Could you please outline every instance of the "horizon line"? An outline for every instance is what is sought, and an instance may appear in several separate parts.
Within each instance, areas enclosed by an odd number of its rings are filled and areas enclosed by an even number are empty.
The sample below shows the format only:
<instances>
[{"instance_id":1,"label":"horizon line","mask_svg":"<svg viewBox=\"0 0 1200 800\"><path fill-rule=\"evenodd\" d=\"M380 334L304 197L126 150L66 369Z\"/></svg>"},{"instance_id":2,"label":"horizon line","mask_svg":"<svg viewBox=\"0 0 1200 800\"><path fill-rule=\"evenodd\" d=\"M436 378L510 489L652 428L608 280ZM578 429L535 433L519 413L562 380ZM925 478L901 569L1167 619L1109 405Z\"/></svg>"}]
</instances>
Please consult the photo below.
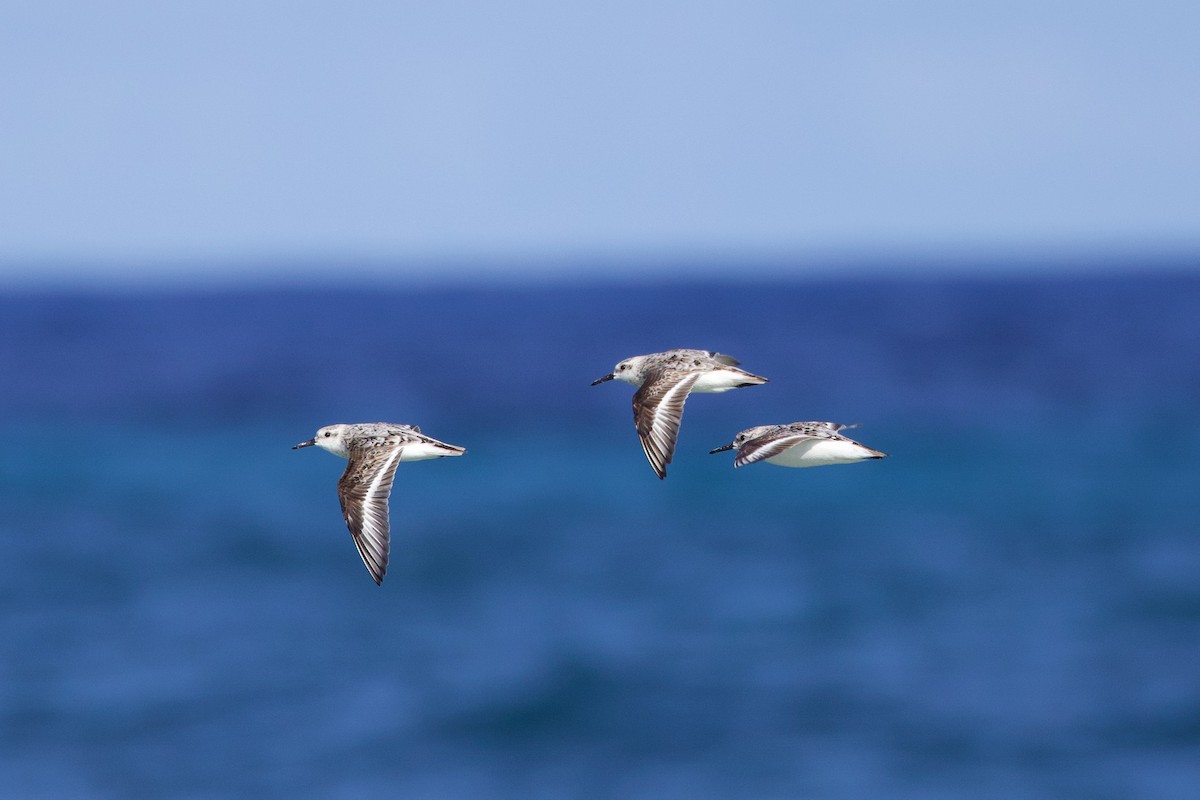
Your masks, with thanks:
<instances>
[{"instance_id":1,"label":"horizon line","mask_svg":"<svg viewBox=\"0 0 1200 800\"><path fill-rule=\"evenodd\" d=\"M1096 246L1078 247L950 247L841 250L821 253L745 252L568 253L463 255L268 254L155 258L103 258L89 259L46 257L0 261L0 291L31 291L65 289L205 289L326 285L330 283L426 286L474 284L503 286L535 283L551 285L624 284L634 281L661 282L731 280L755 282L849 278L1010 277L1053 275L1159 273L1200 273L1200 246Z\"/></svg>"}]
</instances>

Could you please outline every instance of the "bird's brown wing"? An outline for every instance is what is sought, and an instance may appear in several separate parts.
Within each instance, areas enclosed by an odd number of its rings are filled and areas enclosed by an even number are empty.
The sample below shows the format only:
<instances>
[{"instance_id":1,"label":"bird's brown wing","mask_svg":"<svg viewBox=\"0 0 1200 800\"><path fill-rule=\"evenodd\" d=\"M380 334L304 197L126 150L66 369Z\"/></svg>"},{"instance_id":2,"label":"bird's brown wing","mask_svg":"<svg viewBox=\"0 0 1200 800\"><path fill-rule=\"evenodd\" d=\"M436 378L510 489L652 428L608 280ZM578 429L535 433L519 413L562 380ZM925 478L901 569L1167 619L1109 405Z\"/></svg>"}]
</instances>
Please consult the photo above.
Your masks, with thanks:
<instances>
[{"instance_id":1,"label":"bird's brown wing","mask_svg":"<svg viewBox=\"0 0 1200 800\"><path fill-rule=\"evenodd\" d=\"M660 479L666 478L666 465L671 462L675 448L685 401L692 387L701 375L696 372L681 372L674 370L657 370L650 373L633 397L633 408L635 423L640 440L648 460Z\"/></svg>"}]
</instances>

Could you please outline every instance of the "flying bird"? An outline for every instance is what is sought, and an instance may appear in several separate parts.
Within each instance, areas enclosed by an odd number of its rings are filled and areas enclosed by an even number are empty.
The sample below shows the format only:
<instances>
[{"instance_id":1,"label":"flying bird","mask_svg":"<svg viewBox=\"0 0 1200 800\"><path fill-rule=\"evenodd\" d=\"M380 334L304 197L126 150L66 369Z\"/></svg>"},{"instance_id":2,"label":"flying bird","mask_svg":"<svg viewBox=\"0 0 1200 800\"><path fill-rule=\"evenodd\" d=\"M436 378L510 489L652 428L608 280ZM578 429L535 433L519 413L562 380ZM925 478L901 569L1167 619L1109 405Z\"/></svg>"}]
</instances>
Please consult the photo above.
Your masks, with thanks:
<instances>
[{"instance_id":1,"label":"flying bird","mask_svg":"<svg viewBox=\"0 0 1200 800\"><path fill-rule=\"evenodd\" d=\"M337 424L320 428L313 439L296 444L292 450L314 445L350 461L338 483L338 492L344 519L364 564L377 585L382 583L388 564L390 532L388 501L398 463L464 455L464 448L442 442L423 434L416 425L381 423Z\"/></svg>"},{"instance_id":2,"label":"flying bird","mask_svg":"<svg viewBox=\"0 0 1200 800\"><path fill-rule=\"evenodd\" d=\"M667 465L672 462L685 402L689 393L720 393L732 389L766 383L767 379L738 368L739 361L729 356L709 351L690 349L674 349L663 352L629 357L617 364L613 372L592 382L592 386L615 379L640 387L633 397L633 411L636 428L645 453L659 479L665 478Z\"/></svg>"},{"instance_id":3,"label":"flying bird","mask_svg":"<svg viewBox=\"0 0 1200 800\"><path fill-rule=\"evenodd\" d=\"M808 467L858 462L864 460L885 458L887 454L867 447L838 432L851 426L829 422L794 422L789 424L757 426L741 431L732 442L709 452L716 453L736 448L735 468L759 461L790 467Z\"/></svg>"}]
</instances>

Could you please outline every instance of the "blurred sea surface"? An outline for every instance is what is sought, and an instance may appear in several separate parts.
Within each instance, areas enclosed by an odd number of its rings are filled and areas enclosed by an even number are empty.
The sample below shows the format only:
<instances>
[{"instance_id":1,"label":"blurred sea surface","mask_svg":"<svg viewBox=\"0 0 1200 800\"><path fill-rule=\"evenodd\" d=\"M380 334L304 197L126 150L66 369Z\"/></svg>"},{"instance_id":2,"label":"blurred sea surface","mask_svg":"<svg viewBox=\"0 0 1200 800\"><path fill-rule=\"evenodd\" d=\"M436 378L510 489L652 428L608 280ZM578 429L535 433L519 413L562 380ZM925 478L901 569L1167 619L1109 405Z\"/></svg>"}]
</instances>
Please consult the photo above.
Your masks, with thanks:
<instances>
[{"instance_id":1,"label":"blurred sea surface","mask_svg":"<svg viewBox=\"0 0 1200 800\"><path fill-rule=\"evenodd\" d=\"M1167 273L1148 275L719 282L571 286L88 292L10 292L0 296L0 419L0 797L811 798L1187 798L1200 783L1200 277ZM392 562L383 587L372 584L342 523L335 488L345 462L317 450L290 450L324 424L375 420L419 424L430 435L469 448L466 457L400 465L392 498ZM624 357L678 346L729 352L770 384L690 399L667 480L657 481L637 443L627 384L588 385ZM734 471L730 453L707 454L750 425L801 420L860 423L853 436L891 458L806 471L758 464Z\"/></svg>"}]
</instances>

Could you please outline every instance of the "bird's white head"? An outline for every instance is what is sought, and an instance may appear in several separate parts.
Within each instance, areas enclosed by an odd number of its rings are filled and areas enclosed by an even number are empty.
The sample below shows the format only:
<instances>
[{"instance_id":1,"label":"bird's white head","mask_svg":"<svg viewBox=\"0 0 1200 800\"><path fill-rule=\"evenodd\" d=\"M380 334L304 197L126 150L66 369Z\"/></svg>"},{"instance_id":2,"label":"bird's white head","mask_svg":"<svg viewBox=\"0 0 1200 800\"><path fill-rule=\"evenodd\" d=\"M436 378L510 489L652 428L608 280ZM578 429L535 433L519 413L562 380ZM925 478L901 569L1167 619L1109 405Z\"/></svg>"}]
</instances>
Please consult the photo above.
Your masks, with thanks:
<instances>
[{"instance_id":1,"label":"bird's white head","mask_svg":"<svg viewBox=\"0 0 1200 800\"><path fill-rule=\"evenodd\" d=\"M614 380L624 380L626 384L642 385L642 381L646 379L646 361L648 356L640 355L635 355L629 357L612 369L612 376Z\"/></svg>"},{"instance_id":2,"label":"bird's white head","mask_svg":"<svg viewBox=\"0 0 1200 800\"><path fill-rule=\"evenodd\" d=\"M735 445L739 446L750 440L757 438L767 433L778 426L772 425L762 425L743 430L735 438Z\"/></svg>"},{"instance_id":3,"label":"bird's white head","mask_svg":"<svg viewBox=\"0 0 1200 800\"><path fill-rule=\"evenodd\" d=\"M749 428L739 432L732 442L709 452L713 454L727 450L737 450L749 440L756 438L770 430L776 426L766 425Z\"/></svg>"},{"instance_id":4,"label":"bird's white head","mask_svg":"<svg viewBox=\"0 0 1200 800\"><path fill-rule=\"evenodd\" d=\"M293 449L315 445L333 454L348 459L349 453L347 446L346 436L349 426L345 424L336 424L320 428L313 439L295 445Z\"/></svg>"}]
</instances>

